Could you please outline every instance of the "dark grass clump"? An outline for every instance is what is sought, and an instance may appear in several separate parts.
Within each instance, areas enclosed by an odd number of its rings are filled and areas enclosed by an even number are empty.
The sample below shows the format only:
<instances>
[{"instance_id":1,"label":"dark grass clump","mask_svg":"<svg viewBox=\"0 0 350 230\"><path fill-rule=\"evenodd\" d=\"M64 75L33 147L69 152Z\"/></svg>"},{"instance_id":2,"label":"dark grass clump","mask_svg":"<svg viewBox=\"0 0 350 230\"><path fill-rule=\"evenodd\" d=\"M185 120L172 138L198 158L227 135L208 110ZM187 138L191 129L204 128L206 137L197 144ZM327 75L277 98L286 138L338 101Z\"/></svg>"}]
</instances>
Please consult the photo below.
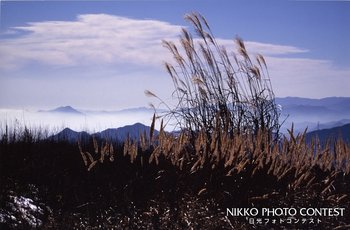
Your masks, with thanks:
<instances>
[{"instance_id":1,"label":"dark grass clump","mask_svg":"<svg viewBox=\"0 0 350 230\"><path fill-rule=\"evenodd\" d=\"M211 150L204 154L204 148L199 148L201 135L193 142L183 134L177 137L160 130L160 136L151 136L152 142L146 139L143 146L140 141L136 150L132 150L133 141L129 140L124 143L108 143L102 139L80 144L83 152L90 152L93 159L99 161L92 167L86 165L79 151L78 144L44 140L33 142L14 141L8 142L2 141L0 146L1 160L1 204L2 226L15 229L32 228L66 228L85 229L89 228L174 229L198 228L221 229L249 229L254 227L244 218L237 218L226 216L226 208L245 207L342 207L346 210L345 217L322 217L320 224L308 228L329 228L349 225L349 183L349 165L335 163L349 158L349 146L341 141L337 153L323 151L319 154L314 154L314 148L303 144L301 135L284 141L279 147L274 146L261 151L264 135L235 137L230 143L223 138L220 142L222 147L212 146L214 150L217 149L219 157L210 154ZM31 204L40 208L40 212L27 212L27 217L20 212L13 210L14 199L22 198L32 199ZM101 150L107 146L113 146L113 162L110 153L105 152L104 162L101 162ZM36 220L34 227L26 218L31 216ZM294 225L293 228L303 228L305 225ZM271 225L266 228L282 226Z\"/></svg>"}]
</instances>

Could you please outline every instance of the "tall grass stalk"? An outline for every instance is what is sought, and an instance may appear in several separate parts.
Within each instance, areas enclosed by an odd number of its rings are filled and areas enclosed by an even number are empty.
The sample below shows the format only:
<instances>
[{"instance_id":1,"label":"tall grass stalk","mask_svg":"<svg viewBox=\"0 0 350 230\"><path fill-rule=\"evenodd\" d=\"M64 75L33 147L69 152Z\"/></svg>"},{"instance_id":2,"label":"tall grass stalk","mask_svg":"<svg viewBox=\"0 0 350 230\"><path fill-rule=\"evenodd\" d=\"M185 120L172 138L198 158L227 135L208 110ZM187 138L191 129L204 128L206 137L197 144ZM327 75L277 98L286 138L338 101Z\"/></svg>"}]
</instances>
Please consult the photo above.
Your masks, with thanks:
<instances>
[{"instance_id":1,"label":"tall grass stalk","mask_svg":"<svg viewBox=\"0 0 350 230\"><path fill-rule=\"evenodd\" d=\"M249 56L242 39L236 37L237 52L230 52L216 40L205 18L196 12L185 16L185 18L193 27L196 37L186 29L183 29L178 43L170 41L163 41L163 45L169 50L173 57L173 63L166 62L165 67L172 79L174 87L173 96L177 102L176 106L169 111L169 115L177 121L180 128L196 133L204 129L208 136L215 128L220 127L226 131L231 137L235 134L248 133L258 134L258 130L265 130L278 134L279 128L279 113L275 102L275 98L265 60L262 55L257 55L254 60ZM153 93L148 91L148 95L158 97Z\"/></svg>"}]
</instances>

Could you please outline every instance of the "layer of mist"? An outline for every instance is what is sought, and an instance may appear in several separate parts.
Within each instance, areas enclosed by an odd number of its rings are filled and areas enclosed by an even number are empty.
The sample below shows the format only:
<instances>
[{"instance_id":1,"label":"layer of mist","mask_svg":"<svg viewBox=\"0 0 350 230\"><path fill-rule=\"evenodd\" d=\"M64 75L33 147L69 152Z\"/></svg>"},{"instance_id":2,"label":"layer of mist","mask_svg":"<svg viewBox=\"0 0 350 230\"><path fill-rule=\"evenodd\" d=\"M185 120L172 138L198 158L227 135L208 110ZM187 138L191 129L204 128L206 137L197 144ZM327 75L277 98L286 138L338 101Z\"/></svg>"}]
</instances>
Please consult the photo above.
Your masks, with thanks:
<instances>
[{"instance_id":1,"label":"layer of mist","mask_svg":"<svg viewBox=\"0 0 350 230\"><path fill-rule=\"evenodd\" d=\"M68 112L56 110L42 111L17 110L11 109L0 109L0 126L2 130L7 126L11 131L13 128L26 127L32 130L38 129L47 130L51 133L56 133L67 127L76 131L86 131L90 133L98 132L110 128L116 128L136 123L142 123L146 125L150 125L154 111L151 109L141 108L127 110L117 111L106 112L108 111L90 111Z\"/></svg>"},{"instance_id":2,"label":"layer of mist","mask_svg":"<svg viewBox=\"0 0 350 230\"><path fill-rule=\"evenodd\" d=\"M18 127L26 127L32 130L40 129L48 131L52 134L58 133L67 127L75 131L85 131L89 133L99 132L111 128L117 128L137 123L141 123L147 126L151 125L154 109L142 107L115 111L81 110L67 106L63 106L50 110L40 110L0 109L0 129L4 130L6 126L10 129ZM285 98L276 98L276 103L280 105L281 109L280 123L282 124L280 133L288 133L287 130L291 128L293 123L295 132L302 132L307 128L308 132L342 126L350 123L350 98L334 97L319 99L314 99L291 97ZM173 131L175 126L170 123L164 128L168 131ZM157 111L159 116L163 111Z\"/></svg>"}]
</instances>

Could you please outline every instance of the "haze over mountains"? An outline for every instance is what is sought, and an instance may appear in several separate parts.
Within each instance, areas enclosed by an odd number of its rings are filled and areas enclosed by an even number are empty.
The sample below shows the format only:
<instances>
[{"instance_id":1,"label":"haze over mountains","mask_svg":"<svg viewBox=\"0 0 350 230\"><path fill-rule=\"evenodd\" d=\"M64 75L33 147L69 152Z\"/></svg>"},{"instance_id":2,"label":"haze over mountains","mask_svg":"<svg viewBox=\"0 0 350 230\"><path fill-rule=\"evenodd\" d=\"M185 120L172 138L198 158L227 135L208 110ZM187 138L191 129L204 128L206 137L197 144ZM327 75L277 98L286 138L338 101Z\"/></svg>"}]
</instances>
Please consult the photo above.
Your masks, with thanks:
<instances>
[{"instance_id":1,"label":"haze over mountains","mask_svg":"<svg viewBox=\"0 0 350 230\"><path fill-rule=\"evenodd\" d=\"M83 113L78 111L78 110L75 109L70 106L62 106L57 108L56 108L52 110L40 110L37 112L48 113L54 113L71 114L80 115L84 115Z\"/></svg>"},{"instance_id":2,"label":"haze over mountains","mask_svg":"<svg viewBox=\"0 0 350 230\"><path fill-rule=\"evenodd\" d=\"M22 123L27 126L31 127L56 128L56 134L63 130L67 133L70 129L75 132L87 131L89 133L101 133L101 135L109 132L113 137L115 129L136 124L150 126L154 110L150 108L143 107L112 111L82 110L68 106L62 106L51 110L41 110L32 112L21 110L12 110L0 109L0 114L1 124L7 124ZM294 130L297 132L303 132L307 127L309 132L343 126L350 123L350 97L332 97L320 99L313 99L293 97L287 97L285 98L276 98L276 103L281 106L281 113L280 122L284 122L280 131L285 134L289 128L294 124ZM173 127L169 125L168 130L172 131ZM138 133L133 130L132 133ZM127 127L132 129L134 127ZM74 133L68 135L74 135ZM62 129L69 128L65 130Z\"/></svg>"},{"instance_id":3,"label":"haze over mountains","mask_svg":"<svg viewBox=\"0 0 350 230\"><path fill-rule=\"evenodd\" d=\"M154 113L153 109L144 107L113 111L83 110L69 106L63 106L49 110L44 110L32 111L26 110L0 109L0 127L6 125L10 127L21 126L26 126L30 128L41 128L59 131L63 130L65 128L69 128L76 131L86 131L90 133L98 132L110 128L116 128L137 123L147 124L147 125L151 124L152 117Z\"/></svg>"},{"instance_id":4,"label":"haze over mountains","mask_svg":"<svg viewBox=\"0 0 350 230\"><path fill-rule=\"evenodd\" d=\"M303 131L307 127L309 131L320 129L325 129L344 125L350 123L350 98L346 97L332 97L320 99L313 99L293 97L288 97L286 98L276 98L276 103L282 106L281 116L280 120L282 121L286 119L284 123L282 128L282 132L285 132L286 129L291 127L291 124L294 122L295 130L299 131Z\"/></svg>"}]
</instances>

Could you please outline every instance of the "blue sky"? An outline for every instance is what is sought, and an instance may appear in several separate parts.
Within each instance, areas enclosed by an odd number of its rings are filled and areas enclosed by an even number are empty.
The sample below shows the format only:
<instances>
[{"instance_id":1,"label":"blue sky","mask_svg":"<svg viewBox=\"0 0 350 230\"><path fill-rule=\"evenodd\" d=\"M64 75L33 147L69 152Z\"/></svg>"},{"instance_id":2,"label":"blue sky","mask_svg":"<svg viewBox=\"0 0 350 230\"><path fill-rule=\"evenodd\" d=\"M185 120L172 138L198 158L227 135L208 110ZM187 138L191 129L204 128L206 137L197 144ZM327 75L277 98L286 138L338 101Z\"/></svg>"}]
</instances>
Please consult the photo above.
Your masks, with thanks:
<instances>
[{"instance_id":1,"label":"blue sky","mask_svg":"<svg viewBox=\"0 0 350 230\"><path fill-rule=\"evenodd\" d=\"M248 50L252 53L262 53L266 58L276 96L295 96L317 98L332 96L350 96L350 24L350 2L344 1L201 1L161 1L124 1L1 1L0 60L0 108L49 108L65 105L90 109L119 109L131 107L146 106L151 99L144 96L144 90L148 89L156 93L162 98L169 99L172 91L172 84L161 63L168 58L166 51L161 45L160 39L174 40L178 37L180 28L189 26L183 19L184 14L193 11L199 12L205 16L217 38L228 44L238 35L245 40Z\"/></svg>"}]
</instances>

